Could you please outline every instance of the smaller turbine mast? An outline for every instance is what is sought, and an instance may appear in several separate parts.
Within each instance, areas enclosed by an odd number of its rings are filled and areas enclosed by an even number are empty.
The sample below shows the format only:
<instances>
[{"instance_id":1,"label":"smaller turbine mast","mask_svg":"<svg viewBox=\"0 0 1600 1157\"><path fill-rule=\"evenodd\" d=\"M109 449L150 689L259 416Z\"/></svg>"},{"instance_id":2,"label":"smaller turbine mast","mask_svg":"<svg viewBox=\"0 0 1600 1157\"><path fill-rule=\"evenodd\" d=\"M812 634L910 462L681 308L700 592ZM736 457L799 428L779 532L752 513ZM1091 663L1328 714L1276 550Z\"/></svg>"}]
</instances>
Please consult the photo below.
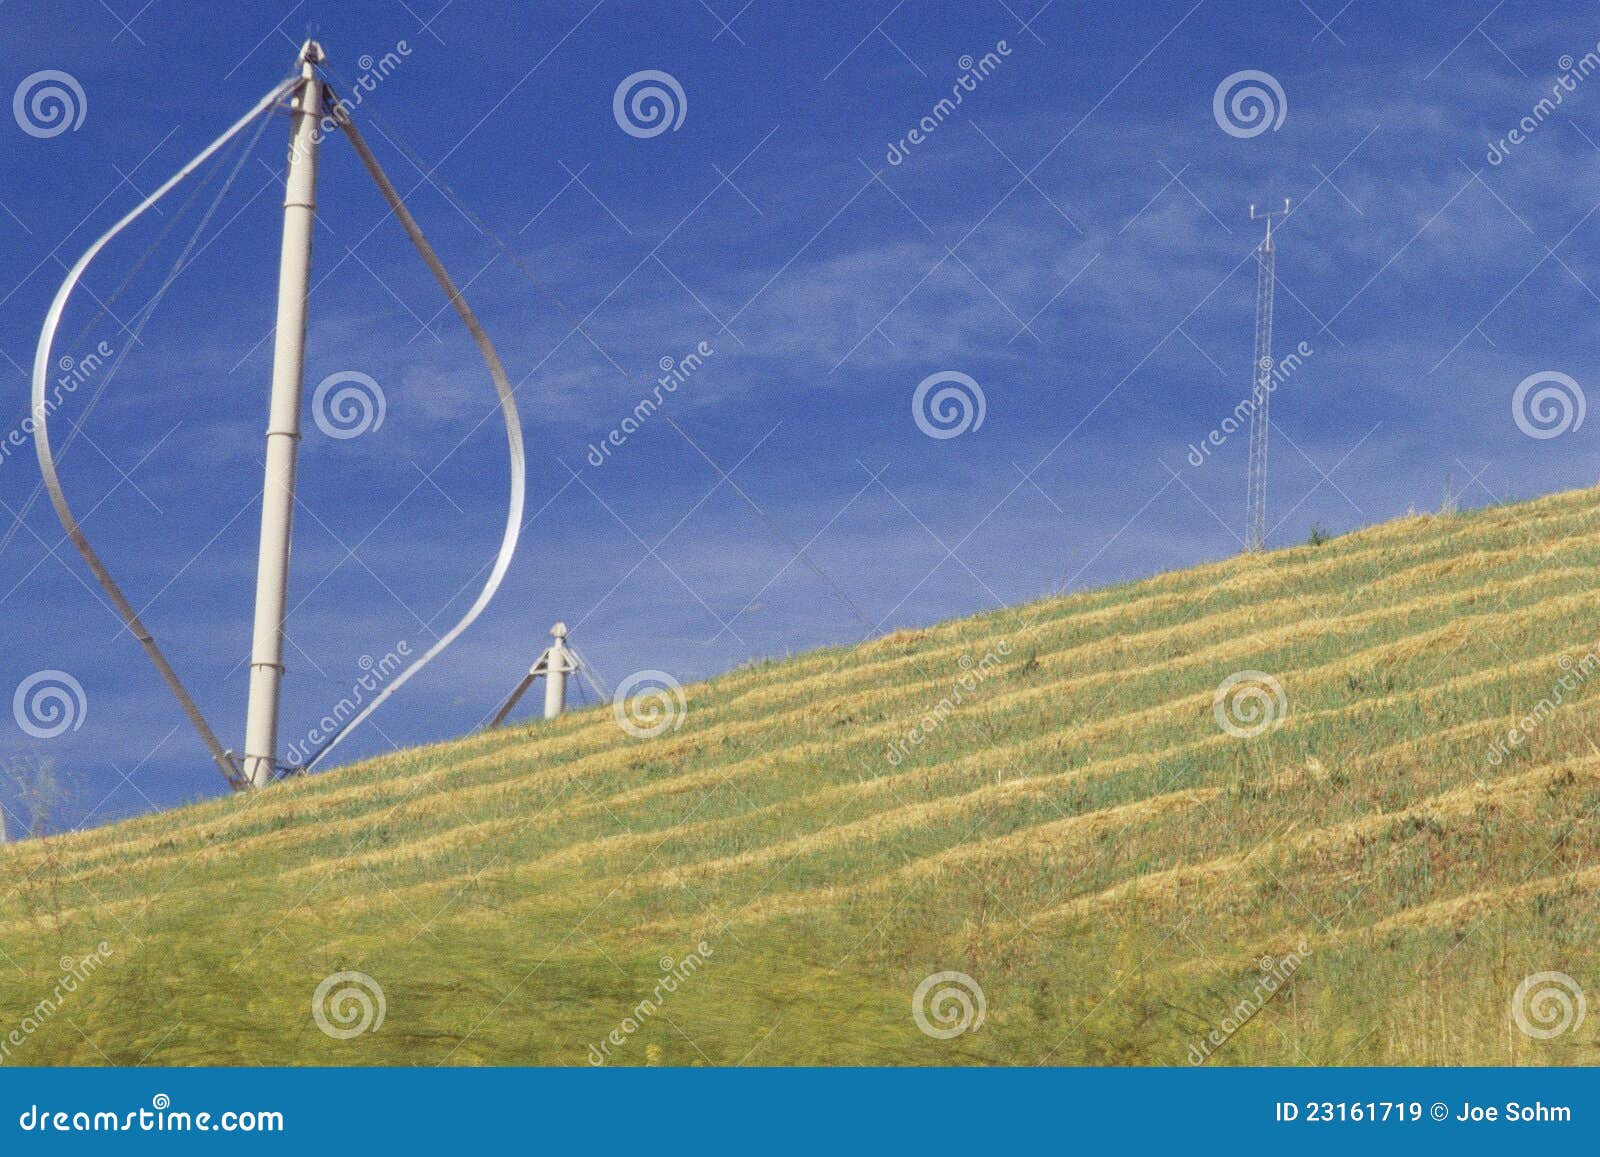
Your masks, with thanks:
<instances>
[{"instance_id":1,"label":"smaller turbine mast","mask_svg":"<svg viewBox=\"0 0 1600 1157\"><path fill-rule=\"evenodd\" d=\"M498 728L537 678L543 676L546 680L543 718L547 720L558 718L565 710L567 678L569 674L581 674L599 697L605 698L606 694L586 660L567 641L568 630L564 622L558 621L551 628L552 644L540 654L528 671L499 708L488 726L489 731Z\"/></svg>"},{"instance_id":2,"label":"smaller turbine mast","mask_svg":"<svg viewBox=\"0 0 1600 1157\"><path fill-rule=\"evenodd\" d=\"M1247 473L1246 550L1252 552L1264 550L1266 537L1267 455L1270 430L1269 403L1273 385L1272 333L1275 290L1275 247L1272 220L1286 218L1290 211L1290 201L1285 197L1282 210L1258 211L1256 204L1250 204L1250 220L1265 220L1265 236L1257 251L1256 305L1252 367L1251 416Z\"/></svg>"}]
</instances>

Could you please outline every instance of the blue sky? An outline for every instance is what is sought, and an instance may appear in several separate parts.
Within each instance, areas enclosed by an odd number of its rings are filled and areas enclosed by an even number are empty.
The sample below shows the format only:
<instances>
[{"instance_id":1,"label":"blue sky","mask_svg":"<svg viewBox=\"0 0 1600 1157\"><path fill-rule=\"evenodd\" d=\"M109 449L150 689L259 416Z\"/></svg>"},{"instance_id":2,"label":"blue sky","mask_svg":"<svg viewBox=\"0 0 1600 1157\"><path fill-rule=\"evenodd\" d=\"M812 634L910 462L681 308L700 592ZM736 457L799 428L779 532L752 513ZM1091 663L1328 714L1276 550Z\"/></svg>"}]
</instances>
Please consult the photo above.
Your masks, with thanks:
<instances>
[{"instance_id":1,"label":"blue sky","mask_svg":"<svg viewBox=\"0 0 1600 1157\"><path fill-rule=\"evenodd\" d=\"M300 39L316 34L344 88L389 52L398 62L365 96L358 120L493 335L517 388L529 451L529 520L507 586L479 623L340 752L341 759L471 731L533 658L557 617L610 683L646 667L689 681L739 664L1236 553L1243 530L1245 436L1234 435L1198 468L1187 456L1248 391L1255 242L1248 202L1296 205L1279 234L1277 348L1314 351L1273 397L1272 545L1439 507L1449 482L1467 506L1593 484L1592 424L1534 439L1513 418L1517 383L1546 371L1594 384L1600 260L1600 77L1570 77L1600 39L1595 3L1428 4L1161 2L1107 5L1031 0L786 5L763 0L514 4L407 0L231 6L168 0L10 0L0 11L6 91L47 69L69 73L84 94L81 125L42 137L11 117L0 189L0 372L8 432L23 419L37 327L67 263L290 69ZM420 651L470 602L504 520L504 444L481 363L343 139L323 148L306 390L339 371L369 375L384 393L385 421L355 438L328 438L306 414L282 735L290 743L399 643ZM142 331L137 321L218 184L206 187L104 316L83 296L63 323L61 352L128 351L62 470L88 531L230 746L242 730L287 120L273 120L184 269ZM5 695L38 670L68 671L85 690L77 729L41 740L4 717L7 764L24 779L48 765L61 788L49 825L96 823L226 789L42 502L19 520L39 475L28 445L0 460ZM929 438L912 417L917 383L946 371L970 376L984 395L983 423L953 438ZM682 90L681 124L652 136L623 131L612 102L625 77L664 71ZM1283 93L1277 128L1228 132L1213 111L1218 86L1245 69L1268 73ZM185 185L101 257L86 285L104 303L192 191ZM598 468L587 451L627 417L661 371L704 343L705 363ZM998 61L920 143L888 156L986 52ZM17 784L0 786L12 831L29 818ZM1491 162L1489 149L1527 117L1533 127ZM76 422L94 381L62 410ZM1561 105L1535 111L1566 74Z\"/></svg>"}]
</instances>

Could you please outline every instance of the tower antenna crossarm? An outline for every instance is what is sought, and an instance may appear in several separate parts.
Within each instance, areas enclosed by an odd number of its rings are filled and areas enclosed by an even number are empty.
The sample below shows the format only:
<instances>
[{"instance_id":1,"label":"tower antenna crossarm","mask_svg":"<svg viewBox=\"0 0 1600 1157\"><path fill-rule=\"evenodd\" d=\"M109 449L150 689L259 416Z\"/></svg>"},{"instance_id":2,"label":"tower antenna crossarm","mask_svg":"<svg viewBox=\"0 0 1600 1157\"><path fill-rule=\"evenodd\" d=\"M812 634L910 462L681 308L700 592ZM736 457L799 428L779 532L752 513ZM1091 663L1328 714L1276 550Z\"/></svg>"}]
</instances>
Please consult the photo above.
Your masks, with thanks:
<instances>
[{"instance_id":1,"label":"tower antenna crossarm","mask_svg":"<svg viewBox=\"0 0 1600 1157\"><path fill-rule=\"evenodd\" d=\"M1273 210L1269 209L1258 209L1257 204L1251 203L1249 207L1251 221L1261 220L1266 223L1266 230L1263 245L1270 249L1272 245L1272 221L1286 219L1291 213L1291 200L1286 197L1283 201L1282 209Z\"/></svg>"}]
</instances>

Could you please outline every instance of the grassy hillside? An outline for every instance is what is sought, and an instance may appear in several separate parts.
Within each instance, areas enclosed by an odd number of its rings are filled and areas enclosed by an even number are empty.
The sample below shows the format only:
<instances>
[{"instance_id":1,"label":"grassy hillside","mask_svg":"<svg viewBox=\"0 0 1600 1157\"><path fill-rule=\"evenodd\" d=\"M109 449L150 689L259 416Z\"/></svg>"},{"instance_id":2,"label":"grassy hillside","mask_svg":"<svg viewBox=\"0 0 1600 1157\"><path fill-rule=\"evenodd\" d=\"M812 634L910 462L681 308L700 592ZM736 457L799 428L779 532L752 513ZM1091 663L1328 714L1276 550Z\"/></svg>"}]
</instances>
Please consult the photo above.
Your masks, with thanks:
<instances>
[{"instance_id":1,"label":"grassy hillside","mask_svg":"<svg viewBox=\"0 0 1600 1157\"><path fill-rule=\"evenodd\" d=\"M689 687L681 726L653 739L626 735L608 707L411 751L244 796L0 850L0 1040L27 1016L40 1022L1 1058L7 1064L191 1063L583 1064L614 1029L610 1063L1174 1063L1305 1063L1598 1063L1600 1014L1548 1040L1518 1030L1512 996L1529 974L1558 970L1600 995L1600 692L1594 649L1600 645L1600 490L1474 513L1406 519L1322 544L1252 556L744 669ZM378 1030L335 1040L315 1025L311 999L325 976L358 969L382 988L386 1013ZM987 1002L982 1026L944 1040L918 1029L911 1001L923 979L944 970L970 975ZM1273 713L1272 727L1248 737L1219 725L1216 690L1241 670L1273 676L1283 701L1240 700ZM103 941L109 951L42 1016L35 1007ZM1493 741L1537 708L1524 739L1497 752Z\"/></svg>"}]
</instances>

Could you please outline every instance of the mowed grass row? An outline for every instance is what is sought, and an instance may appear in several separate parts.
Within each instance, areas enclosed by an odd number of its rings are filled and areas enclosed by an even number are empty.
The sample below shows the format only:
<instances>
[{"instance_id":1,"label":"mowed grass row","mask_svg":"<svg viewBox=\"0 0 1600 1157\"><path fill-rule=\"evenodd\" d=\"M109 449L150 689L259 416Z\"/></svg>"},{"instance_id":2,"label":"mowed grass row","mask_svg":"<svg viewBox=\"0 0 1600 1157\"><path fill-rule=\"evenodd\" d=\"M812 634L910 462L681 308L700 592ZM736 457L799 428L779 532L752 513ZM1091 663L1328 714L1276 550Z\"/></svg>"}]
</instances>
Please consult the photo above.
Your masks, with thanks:
<instances>
[{"instance_id":1,"label":"mowed grass row","mask_svg":"<svg viewBox=\"0 0 1600 1157\"><path fill-rule=\"evenodd\" d=\"M815 781L796 776L780 761L752 761L760 775L747 777L735 789L713 793L676 791L678 806L666 806L653 794L641 791L633 801L599 798L605 783L587 784L581 798L565 806L548 807L540 791L525 800L526 811L507 808L500 792L499 818L466 823L443 837L427 838L442 798L454 805L464 793L425 795L376 824L340 820L324 824L310 841L297 828L279 828L267 835L209 847L201 855L206 859L233 858L252 850L292 849L288 859L304 856L314 860L308 867L287 872L286 879L319 872L338 859L361 867L383 862L409 862L413 873L431 877L435 889L451 887L452 879L438 879L434 866L484 846L484 839L517 840L510 850L499 844L502 864L511 864L567 843L632 834L621 845L649 843L652 830L723 817L740 822L718 824L719 845L710 850L738 855L760 847L766 856L785 855L782 844L772 845L774 823L795 834L792 841L804 841L808 828L848 824L894 801L877 792L858 789L862 805L816 788ZM1345 621L1342 626L1368 628L1345 635L1334 625L1301 648L1272 639L1276 646L1263 648L1255 638L1244 642L1259 655L1290 661L1336 656L1353 642L1368 640L1438 621L1456 628L1467 610L1506 606L1483 621L1521 621L1520 601L1536 606L1564 591L1584 572L1560 567L1506 585L1489 598L1481 588L1456 597L1415 600L1394 613L1361 615L1370 622ZM1215 663L1199 662L1207 682L1198 689L1198 702L1166 699L1177 691L1165 685L1186 661L1167 665L1141 685L1123 680L1116 702L1168 701L1154 711L1134 713L1139 726L1129 727L1115 714L1086 728L1057 730L1047 757L1055 768L1087 763L1070 752L1094 746L1100 763L1116 757L1119 737L1165 745L1173 736L1150 724L1152 716L1173 717L1214 744L1219 738L1208 710ZM1342 659L1313 669L1283 672L1300 705L1315 715L1323 695L1335 706L1363 697L1364 667L1409 650L1406 662L1387 662L1382 684L1390 691L1422 683L1438 673L1441 665L1426 635L1408 635L1379 647L1377 656L1358 651L1354 668ZM961 747L979 745L981 760L998 755L1003 761L982 773L1000 779L1023 775L1011 737L1049 731L1050 718L1034 719L1039 690L998 690L985 703L987 726L978 734L954 726L938 734L908 762L938 769L960 758ZM191 868L198 857L183 851L152 855L133 869L100 867L62 882L67 890L82 881L101 904L123 890L143 895L179 870ZM895 773L885 777L890 787L918 770L892 770L878 754L860 745L834 764L850 775L852 761ZM765 780L785 798L796 791L823 796L821 809L781 808L756 803L770 794ZM1505 657L1563 637L1558 626L1553 635L1522 632L1504 646L1489 640ZM742 771L737 763L717 771L707 785L726 786ZM1060 689L1069 719L1075 712L1074 681L1048 685ZM1009 703L1024 702L1020 718L1006 711ZM1562 616L1535 612L1535 616L1558 625ZM1474 670L1475 655L1454 659ZM693 861L673 848L675 863ZM394 845L391 832L410 837Z\"/></svg>"},{"instance_id":2,"label":"mowed grass row","mask_svg":"<svg viewBox=\"0 0 1600 1157\"><path fill-rule=\"evenodd\" d=\"M1600 539L1567 541L1535 565L1520 555L1512 569L1537 566L1521 578L1502 578L1458 592L1454 600L1440 592L1393 608L1345 614L1337 619L1297 624L1198 650L1192 637L1162 642L1184 654L1181 659L1168 658L1159 668L1159 680L1167 683L1180 671L1214 681L1215 671L1248 656L1273 667L1321 653L1334 653L1365 638L1382 638L1398 629L1414 629L1493 605L1512 606L1550 591L1568 589L1594 563ZM285 821L293 804L255 815L252 828L232 831L227 845L218 844L215 833L203 827L186 840L143 841L105 851L85 851L75 862L91 865L90 877L123 877L130 888L147 888L150 873L253 847L241 842L251 829L263 834L254 842L267 846L292 846L308 857L343 854L375 826L365 822L365 812L344 820L326 820L320 827L321 840L310 844ZM402 823L414 844L454 829L456 840L471 841L522 825L524 816L544 811L569 786L544 775L514 780L509 793L491 784L479 785L478 793L445 790L413 782L411 802L385 806L375 814L385 824ZM649 822L625 815L628 805L637 811L651 804L650 788L622 796L642 778L659 793L673 790L674 775L663 776L656 764L633 759L611 774L578 761L562 771L568 778L582 775L590 813L632 829ZM1120 670L1078 678L1054 678L1061 667L1053 655L1024 672L1029 683L1040 684L1069 711L1090 709L1104 688L1115 693L1114 703L1147 700L1155 694ZM698 761L708 764L718 783L742 774L752 765L784 784L796 783L783 760L816 752L778 752L779 758L727 762L729 743ZM1040 699L1038 691L1013 691L990 685L986 717L995 735L1019 728L1015 720L994 717L1014 700ZM503 813L511 793L517 795L515 813L475 832L473 824L452 826L455 816L485 797ZM869 769L889 770L881 750L872 750L874 730L856 727L847 732L853 741L846 757ZM874 710L859 708L861 714L885 719L901 713L901 699L876 707L886 696L873 696ZM1479 565L1469 558L1449 576L1448 587L1459 583ZM891 740L903 724L891 721L876 728L877 737ZM759 784L742 788L733 803L747 803L762 790ZM677 822L681 818L659 808L654 813L663 823ZM106 882L91 883L97 900L105 898ZM694 771L696 759L682 760L673 770ZM1145 670L1154 667L1158 657L1144 653ZM943 757L935 748L912 757ZM1312 650L1302 640L1308 636L1318 645ZM913 710L922 705L913 692ZM1068 657L1083 648L1069 648Z\"/></svg>"},{"instance_id":3,"label":"mowed grass row","mask_svg":"<svg viewBox=\"0 0 1600 1157\"><path fill-rule=\"evenodd\" d=\"M250 807L234 818L237 822L216 825L196 824L188 826L189 843L196 841L213 842L225 835L234 836L245 830L241 825L248 822L257 830L270 831L284 826L293 819L295 804L291 802L279 807ZM397 781L400 786L378 791L365 790L359 786L342 789L341 796L354 796L358 799L378 796L370 802L375 807L386 809L408 794L417 794L417 785L400 775ZM1481 550L1476 549L1484 538L1482 529L1464 533L1433 536L1424 541L1431 543L1434 537L1451 541L1464 538L1474 548L1472 554L1462 557L1447 557L1432 564L1445 566L1457 571L1484 564ZM122 858L131 861L140 860L149 855L153 847L178 849L185 841L182 832L175 837L171 832L153 839L122 840ZM1282 621L1286 616L1292 620L1292 606L1297 603L1304 609L1317 610L1305 602L1309 595L1298 591L1293 598L1281 599L1259 611L1268 621ZM450 776L453 782L437 783L429 781L429 790L447 790L463 777L481 776L485 759L481 757L457 761ZM1552 561L1543 554L1535 555L1525 550L1519 550L1487 560L1491 563L1518 561L1524 570L1548 567ZM1352 607L1372 600L1372 593L1382 586L1362 585L1368 576L1363 575L1359 583L1350 575L1340 575L1340 581L1354 584L1355 594L1337 596ZM1524 533L1530 524L1539 525L1547 516L1535 516L1531 512L1522 519L1501 518L1496 522L1510 524L1488 528L1500 536L1520 527ZM539 767L538 760L509 757L495 764L502 774L515 775ZM1395 582L1403 582L1406 572L1402 569L1411 559L1396 560L1389 556L1383 564ZM318 800L319 815L338 814L346 801L337 797ZM1191 636L1196 629L1224 632L1234 625L1207 618L1203 623L1190 625ZM507 746L506 740L473 740L468 750L486 746L503 748ZM546 758L567 760L570 764L572 754L564 744ZM1179 651L1187 644L1182 637L1161 641ZM822 705L838 711L840 702L848 703L850 696L834 696L834 702ZM1545 543L1546 551L1565 548L1567 543L1558 540ZM571 769L574 774L593 776L595 769L579 766ZM1128 657L1135 662L1151 662L1152 657L1135 652ZM708 713L701 710L697 703L694 713L695 721L700 721ZM815 702L807 704L804 714L814 715ZM1427 550L1412 547L1410 554L1426 554ZM648 774L656 770L655 766L636 769ZM906 693L915 696L923 687L910 688ZM613 732L607 737L614 750L616 737ZM1591 513L1586 511L1581 521L1588 523ZM493 762L492 750L487 757L487 762ZM1145 630L1145 636L1161 633ZM322 796L324 792L316 791L315 795ZM589 730L594 730L592 718ZM601 728L612 731L602 723Z\"/></svg>"},{"instance_id":4,"label":"mowed grass row","mask_svg":"<svg viewBox=\"0 0 1600 1157\"><path fill-rule=\"evenodd\" d=\"M1304 548L1161 576L1148 582L993 613L923 631L899 633L852 650L825 650L810 658L733 673L694 687L692 721L716 724L722 703L761 689L806 703L803 674L810 667L847 677L853 667L884 675L882 653L900 653L899 662L909 663L944 640L961 651L970 641L998 639L996 624L1047 623L1058 617L1068 620L1110 616L1100 632L1089 632L1081 641L1090 642L1133 624L1155 625L1153 602L1181 622L1215 600L1218 607L1254 605L1262 590L1277 586L1282 600L1314 594L1319 584L1359 608L1385 589L1378 581L1427 562L1459 568L1471 554L1498 550L1501 560L1526 560L1530 568L1542 565L1541 553L1567 539L1600 529L1600 507L1586 490L1485 514L1439 519L1413 519L1360 532L1331 553ZM297 800L312 798L334 810L366 792L391 802L408 791L407 772L431 769L441 744L395 754L342 772L336 782L324 776L295 787ZM230 800L200 806L181 826L159 816L64 838L66 846L85 849L104 843L123 843L140 852L149 848L138 837L173 838L217 820L207 831L213 837L229 833ZM542 754L562 761L616 745L616 735L603 716L583 712L537 732ZM514 773L528 768L513 760L493 761L526 746L530 731L524 728L448 744L450 774L467 765L477 774L492 766ZM260 807L249 810L262 817L283 813ZM1191 597L1197 590L1206 597L1199 605Z\"/></svg>"},{"instance_id":5,"label":"mowed grass row","mask_svg":"<svg viewBox=\"0 0 1600 1157\"><path fill-rule=\"evenodd\" d=\"M711 969L613 1059L620 1063L1011 1063L1103 1061L1182 1063L1200 1022L1270 954L1310 949L1291 989L1207 1063L1451 1059L1559 1063L1593 1057L1593 1035L1539 1052L1506 1035L1506 1001L1528 971L1593 966L1598 755L1588 739L1600 716L1582 681L1509 757L1490 762L1490 744L1597 644L1590 579L1600 561L1600 495L1586 490L1509 508L1393 523L1320 546L1253 556L746 669L689 688L683 729L645 743L623 736L605 711L401 753L263 793L17 847L0 854L0 945L16 965L0 972L0 1012L29 1008L66 953L107 940L115 963L75 997L71 1026L52 1020L27 1038L34 1062L584 1062L588 1050L652 987L662 958L713 946ZM309 1020L310 989L340 968L361 968L383 983L390 1010L382 1032L333 1042ZM954 967L982 982L992 1011L983 1031L936 1043L910 1019L909 994L926 974ZM1218 681L1246 667L1275 675L1288 702L1279 726L1251 739L1221 732L1211 706ZM887 752L1004 641L1004 654L920 742ZM1373 1026L1415 1024L1427 1031L1373 1036Z\"/></svg>"}]
</instances>

